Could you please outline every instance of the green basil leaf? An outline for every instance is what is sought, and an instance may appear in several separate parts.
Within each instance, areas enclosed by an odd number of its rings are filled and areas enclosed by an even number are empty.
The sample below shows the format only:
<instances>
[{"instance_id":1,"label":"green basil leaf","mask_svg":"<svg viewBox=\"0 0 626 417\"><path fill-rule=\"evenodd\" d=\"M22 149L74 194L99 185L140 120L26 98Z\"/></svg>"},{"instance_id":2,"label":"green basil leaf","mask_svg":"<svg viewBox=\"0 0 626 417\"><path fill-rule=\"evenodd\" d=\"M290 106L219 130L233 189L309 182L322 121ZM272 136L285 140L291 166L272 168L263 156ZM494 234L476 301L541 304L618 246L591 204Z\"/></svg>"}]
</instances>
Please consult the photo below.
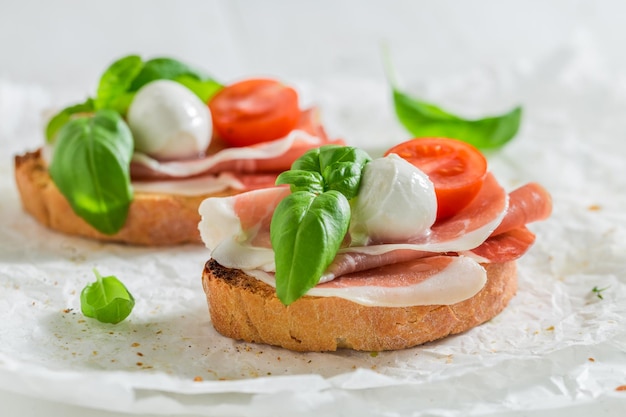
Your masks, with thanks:
<instances>
[{"instance_id":1,"label":"green basil leaf","mask_svg":"<svg viewBox=\"0 0 626 417\"><path fill-rule=\"evenodd\" d=\"M138 76L144 65L141 57L134 55L130 55L115 61L104 73L101 77L97 91L97 96L95 102L96 109L112 109L125 114L132 99L133 95L128 93L134 79Z\"/></svg>"},{"instance_id":2,"label":"green basil leaf","mask_svg":"<svg viewBox=\"0 0 626 417\"><path fill-rule=\"evenodd\" d=\"M276 270L276 294L283 304L288 305L302 296L319 282L320 277L333 260L347 232L350 220L350 206L347 198L337 191L329 191L319 195L303 191L299 191L284 198L279 204L274 212L270 228L270 239L275 252Z\"/></svg>"},{"instance_id":3,"label":"green basil leaf","mask_svg":"<svg viewBox=\"0 0 626 417\"><path fill-rule=\"evenodd\" d=\"M320 168L322 173L330 168L331 169L335 164L347 162L354 163L363 166L371 160L370 156L364 151L358 148L349 146L331 145L326 145L319 148L319 152Z\"/></svg>"},{"instance_id":4,"label":"green basil leaf","mask_svg":"<svg viewBox=\"0 0 626 417\"><path fill-rule=\"evenodd\" d=\"M48 143L53 143L57 133L72 117L74 115L82 113L90 113L95 110L94 101L92 98L88 98L85 102L70 106L62 110L50 119L46 127L46 139Z\"/></svg>"},{"instance_id":5,"label":"green basil leaf","mask_svg":"<svg viewBox=\"0 0 626 417\"><path fill-rule=\"evenodd\" d=\"M358 193L364 164L362 165L352 162L341 162L333 164L332 169L326 169L323 176L326 190L335 190L340 192L349 200L355 197Z\"/></svg>"},{"instance_id":6,"label":"green basil leaf","mask_svg":"<svg viewBox=\"0 0 626 417\"><path fill-rule=\"evenodd\" d=\"M393 97L396 114L399 120L410 133L417 137L426 137L430 136L455 138L469 143L480 149L487 149L498 148L512 139L519 130L522 114L522 108L518 107L502 115L474 120L464 119L450 113L434 105L409 96L393 87Z\"/></svg>"},{"instance_id":7,"label":"green basil leaf","mask_svg":"<svg viewBox=\"0 0 626 417\"><path fill-rule=\"evenodd\" d=\"M357 148L334 145L326 145L307 152L293 163L291 170L281 173L277 179L277 184L290 184L292 194L281 201L274 212L270 227L270 239L275 252L277 295L282 302L287 305L299 298L319 282L321 276L336 255L346 235L350 221L350 200L358 194L363 168L371 159L367 153Z\"/></svg>"},{"instance_id":8,"label":"green basil leaf","mask_svg":"<svg viewBox=\"0 0 626 417\"><path fill-rule=\"evenodd\" d=\"M134 92L150 82L161 79L174 80L184 85L196 94L203 102L207 102L216 92L220 90L223 86L206 74L172 58L155 58L146 62L141 71L133 81L129 90Z\"/></svg>"},{"instance_id":9,"label":"green basil leaf","mask_svg":"<svg viewBox=\"0 0 626 417\"><path fill-rule=\"evenodd\" d=\"M131 312L134 306L135 301L133 296L119 279L113 276L102 277L94 267L93 271L96 276L97 280L84 288L81 292L81 311L87 317L94 318L100 322L116 324L124 320Z\"/></svg>"},{"instance_id":10,"label":"green basil leaf","mask_svg":"<svg viewBox=\"0 0 626 417\"><path fill-rule=\"evenodd\" d=\"M100 110L90 117L85 117L72 120L65 124L59 133L49 171L53 181L69 202L74 212L96 229L105 234L114 234L124 225L133 195L130 183L130 165L133 149L133 139L129 128L119 114L111 110Z\"/></svg>"},{"instance_id":11,"label":"green basil leaf","mask_svg":"<svg viewBox=\"0 0 626 417\"><path fill-rule=\"evenodd\" d=\"M360 185L361 174L365 165L371 160L370 156L364 151L358 148L347 146L328 145L320 148L319 156L321 173L324 179L325 186L325 190L336 190L341 192L346 198L351 199L357 195Z\"/></svg>"},{"instance_id":12,"label":"green basil leaf","mask_svg":"<svg viewBox=\"0 0 626 417\"><path fill-rule=\"evenodd\" d=\"M363 168L371 159L367 152L355 147L335 145L324 145L324 146L310 150L295 161L292 165L291 170L296 171L303 171L316 172L321 174L324 180L323 184L324 191L331 190L337 190L341 192L349 199L353 198L358 193L358 189L360 185L360 178Z\"/></svg>"},{"instance_id":13,"label":"green basil leaf","mask_svg":"<svg viewBox=\"0 0 626 417\"><path fill-rule=\"evenodd\" d=\"M290 171L285 171L278 176L276 180L276 185L286 184L290 184L290 188L292 193L299 191L307 191L316 194L324 193L324 182L322 176L317 172L301 170L288 170Z\"/></svg>"}]
</instances>

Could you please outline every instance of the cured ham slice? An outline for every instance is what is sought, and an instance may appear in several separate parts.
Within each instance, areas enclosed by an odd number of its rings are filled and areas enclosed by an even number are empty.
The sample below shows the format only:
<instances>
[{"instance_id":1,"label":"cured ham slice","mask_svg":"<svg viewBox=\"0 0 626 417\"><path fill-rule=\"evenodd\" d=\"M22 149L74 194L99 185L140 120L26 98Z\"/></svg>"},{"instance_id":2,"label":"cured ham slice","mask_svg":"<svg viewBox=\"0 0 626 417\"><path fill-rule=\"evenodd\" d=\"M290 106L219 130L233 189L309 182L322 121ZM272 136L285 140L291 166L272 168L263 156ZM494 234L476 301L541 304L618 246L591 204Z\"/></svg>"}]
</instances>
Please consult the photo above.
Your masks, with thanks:
<instances>
[{"instance_id":1,"label":"cured ham slice","mask_svg":"<svg viewBox=\"0 0 626 417\"><path fill-rule=\"evenodd\" d=\"M322 283L344 274L383 265L429 256L434 252L461 252L482 262L504 262L517 259L527 252L534 241L535 235L524 226L526 224L548 218L552 209L551 195L537 183L530 183L515 190L509 194L509 203L504 217L498 226L485 240L471 250L453 249L452 244L459 248L471 246L477 241L464 236L461 240L454 240L458 234L460 225L465 225L469 221L475 221L480 225L480 217L489 218L488 207L494 208L498 205L483 200L482 205L475 202L452 219L435 225L432 234L422 240L427 240L433 245L429 247L421 246L422 251L417 247L397 246L387 245L345 249L335 259L322 278ZM466 246L463 242L470 242Z\"/></svg>"},{"instance_id":2,"label":"cured ham slice","mask_svg":"<svg viewBox=\"0 0 626 417\"><path fill-rule=\"evenodd\" d=\"M357 247L344 247L321 279L326 282L345 274L423 257L428 254L463 251L473 249L485 241L501 221L505 214L508 200L505 190L500 186L492 175L488 175L482 188L475 200L455 216L434 226L430 233L407 243L385 244ZM289 193L288 188L277 188L250 192L227 198L206 199L199 208L203 219L199 229L207 247L212 250L212 257L224 266L232 268L249 269L261 268L267 271L274 271L273 252L269 240L269 228L273 211L280 200ZM255 207L264 207L260 211Z\"/></svg>"},{"instance_id":3,"label":"cured ham slice","mask_svg":"<svg viewBox=\"0 0 626 417\"><path fill-rule=\"evenodd\" d=\"M194 196L217 193L230 188L235 190L244 191L270 187L274 186L276 180L277 174L238 174L230 172L223 172L217 175L206 175L197 177L177 179L172 179L156 181L133 181L132 184L134 191L139 192L168 194L177 195Z\"/></svg>"},{"instance_id":4,"label":"cured ham slice","mask_svg":"<svg viewBox=\"0 0 626 417\"><path fill-rule=\"evenodd\" d=\"M509 208L503 220L493 233L494 236L523 226L532 222L546 219L550 216L552 209L552 200L550 195L546 189L537 183L528 183L511 192L509 196Z\"/></svg>"},{"instance_id":5,"label":"cured ham slice","mask_svg":"<svg viewBox=\"0 0 626 417\"><path fill-rule=\"evenodd\" d=\"M523 226L489 237L483 244L470 251L463 252L464 255L470 256L478 261L483 263L492 262L496 263L501 262L508 262L519 258L526 253L535 240L535 236L527 227Z\"/></svg>"},{"instance_id":6,"label":"cured ham slice","mask_svg":"<svg viewBox=\"0 0 626 417\"><path fill-rule=\"evenodd\" d=\"M508 199L505 191L490 173L486 178L484 184L476 198L466 207L453 217L435 224L427 235L421 236L406 243L385 244L343 248L322 277L322 282L326 282L344 274L360 271L371 268L424 257L434 253L457 252L469 250L478 246L486 240L500 223L505 215L508 205Z\"/></svg>"},{"instance_id":7,"label":"cured ham slice","mask_svg":"<svg viewBox=\"0 0 626 417\"><path fill-rule=\"evenodd\" d=\"M324 297L340 297L367 306L402 307L421 305L445 305L454 304L470 298L482 289L486 281L486 271L477 263L469 258L461 256L433 256L426 258L380 267L346 275L329 282L321 284L308 291L306 295ZM274 274L256 270L245 272L275 288Z\"/></svg>"},{"instance_id":8,"label":"cured ham slice","mask_svg":"<svg viewBox=\"0 0 626 417\"><path fill-rule=\"evenodd\" d=\"M381 268L393 270L396 265L418 264L445 254L453 255L460 254L477 262L503 262L517 259L525 253L534 241L534 235L524 226L525 222L545 219L551 211L551 198L540 185L530 184L513 191L510 198L490 173L476 199L453 217L435 224L428 233L405 243L379 244L356 247L344 246L321 278L317 288L347 276L363 276L374 270ZM247 270L260 270L271 273L275 270L274 255L269 238L269 227L274 209L289 192L287 187L276 187L269 189L253 191L226 198L207 199L199 208L203 219L200 226L201 234L214 259L224 266Z\"/></svg>"},{"instance_id":9,"label":"cured ham slice","mask_svg":"<svg viewBox=\"0 0 626 417\"><path fill-rule=\"evenodd\" d=\"M279 172L289 169L294 160L310 149L331 143L344 144L342 140L329 140L319 122L316 109L310 109L302 113L301 119L297 127L285 137L269 142L260 143L253 146L213 149L206 157L188 160L160 161L145 154L136 152L133 156L131 167L131 177L136 180L148 180L191 177L206 174L214 174L224 172L256 173L263 172Z\"/></svg>"},{"instance_id":10,"label":"cured ham slice","mask_svg":"<svg viewBox=\"0 0 626 417\"><path fill-rule=\"evenodd\" d=\"M320 283L328 282L346 274L362 271L386 265L409 261L433 255L431 252L423 252L410 249L398 249L387 251L379 254L373 253L367 253L352 251L341 252L337 254L335 258L324 274L320 279Z\"/></svg>"},{"instance_id":11,"label":"cured ham slice","mask_svg":"<svg viewBox=\"0 0 626 417\"><path fill-rule=\"evenodd\" d=\"M211 256L224 266L232 268L245 269L260 268L266 270L274 270L274 255L269 238L269 228L274 210L280 201L291 192L287 186L260 189L228 197L215 197L204 200L199 207L201 218L199 229L201 237L206 246L211 252Z\"/></svg>"}]
</instances>

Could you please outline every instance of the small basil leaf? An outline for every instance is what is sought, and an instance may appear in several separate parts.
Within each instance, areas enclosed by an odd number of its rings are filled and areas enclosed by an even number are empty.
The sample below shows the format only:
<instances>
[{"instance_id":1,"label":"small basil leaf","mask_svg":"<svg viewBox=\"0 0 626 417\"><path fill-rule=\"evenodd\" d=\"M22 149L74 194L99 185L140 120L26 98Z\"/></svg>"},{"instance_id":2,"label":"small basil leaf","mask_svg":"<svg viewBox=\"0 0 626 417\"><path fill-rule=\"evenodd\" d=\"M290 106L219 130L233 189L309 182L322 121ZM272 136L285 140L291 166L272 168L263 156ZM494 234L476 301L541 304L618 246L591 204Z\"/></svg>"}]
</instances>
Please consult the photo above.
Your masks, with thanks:
<instances>
[{"instance_id":1,"label":"small basil leaf","mask_svg":"<svg viewBox=\"0 0 626 417\"><path fill-rule=\"evenodd\" d=\"M364 151L358 148L349 146L329 145L320 147L319 158L321 172L327 171L329 168L332 169L333 165L339 163L348 162L355 163L361 166L363 166L371 160L370 156Z\"/></svg>"},{"instance_id":2,"label":"small basil leaf","mask_svg":"<svg viewBox=\"0 0 626 417\"><path fill-rule=\"evenodd\" d=\"M72 117L74 115L82 113L89 113L93 112L95 108L93 99L88 98L85 102L70 106L62 110L50 119L46 127L46 138L48 143L53 143L56 135L63 125L65 125Z\"/></svg>"},{"instance_id":3,"label":"small basil leaf","mask_svg":"<svg viewBox=\"0 0 626 417\"><path fill-rule=\"evenodd\" d=\"M319 282L320 277L333 260L347 232L350 220L350 208L348 200L338 191L330 191L317 195L307 192L301 191L289 195L280 202L273 215L270 230L270 239L275 252L276 270L276 294L283 304L288 305L302 296Z\"/></svg>"},{"instance_id":4,"label":"small basil leaf","mask_svg":"<svg viewBox=\"0 0 626 417\"><path fill-rule=\"evenodd\" d=\"M333 164L332 169L325 170L324 176L324 181L326 190L335 190L340 192L349 200L357 196L360 185L363 167L364 166L353 162L342 162Z\"/></svg>"},{"instance_id":5,"label":"small basil leaf","mask_svg":"<svg viewBox=\"0 0 626 417\"><path fill-rule=\"evenodd\" d=\"M144 64L141 58L135 55L130 55L116 61L105 71L101 77L97 91L97 96L95 102L96 109L112 109L125 114L132 99L133 95L128 93L131 85L142 69Z\"/></svg>"},{"instance_id":6,"label":"small basil leaf","mask_svg":"<svg viewBox=\"0 0 626 417\"><path fill-rule=\"evenodd\" d=\"M299 191L307 191L317 195L324 191L324 181L321 174L312 171L296 170L288 170L290 171L285 171L278 176L276 180L276 185L289 184L292 193Z\"/></svg>"},{"instance_id":7,"label":"small basil leaf","mask_svg":"<svg viewBox=\"0 0 626 417\"><path fill-rule=\"evenodd\" d=\"M469 143L481 149L498 148L512 139L519 130L522 114L522 108L518 107L502 115L474 120L463 119L444 110L434 105L409 96L394 88L393 97L396 114L399 120L410 133L417 137L437 136L455 138Z\"/></svg>"},{"instance_id":8,"label":"small basil leaf","mask_svg":"<svg viewBox=\"0 0 626 417\"><path fill-rule=\"evenodd\" d=\"M90 117L85 117L72 120L65 124L59 133L49 171L54 182L60 191L67 199L75 213L96 229L105 234L114 234L124 225L133 195L130 183L130 162L133 150L133 140L130 130L119 114L111 110L100 110Z\"/></svg>"},{"instance_id":9,"label":"small basil leaf","mask_svg":"<svg viewBox=\"0 0 626 417\"><path fill-rule=\"evenodd\" d=\"M133 81L129 90L134 92L150 82L161 79L174 80L184 85L196 94L203 102L207 102L214 94L222 88L222 85L218 83L206 74L187 65L175 59L162 57L164 58L155 58L147 61L141 71Z\"/></svg>"},{"instance_id":10,"label":"small basil leaf","mask_svg":"<svg viewBox=\"0 0 626 417\"><path fill-rule=\"evenodd\" d=\"M87 317L94 318L100 322L116 324L124 320L131 312L134 306L135 302L134 298L122 282L114 276L102 277L96 269L93 270L97 280L84 288L81 292L81 311Z\"/></svg>"},{"instance_id":11,"label":"small basil leaf","mask_svg":"<svg viewBox=\"0 0 626 417\"><path fill-rule=\"evenodd\" d=\"M320 166L322 175L324 179L325 190L335 190L339 191L349 199L355 198L359 190L361 174L364 167L371 159L369 155L364 151L354 147L344 146L329 145L320 148Z\"/></svg>"}]
</instances>

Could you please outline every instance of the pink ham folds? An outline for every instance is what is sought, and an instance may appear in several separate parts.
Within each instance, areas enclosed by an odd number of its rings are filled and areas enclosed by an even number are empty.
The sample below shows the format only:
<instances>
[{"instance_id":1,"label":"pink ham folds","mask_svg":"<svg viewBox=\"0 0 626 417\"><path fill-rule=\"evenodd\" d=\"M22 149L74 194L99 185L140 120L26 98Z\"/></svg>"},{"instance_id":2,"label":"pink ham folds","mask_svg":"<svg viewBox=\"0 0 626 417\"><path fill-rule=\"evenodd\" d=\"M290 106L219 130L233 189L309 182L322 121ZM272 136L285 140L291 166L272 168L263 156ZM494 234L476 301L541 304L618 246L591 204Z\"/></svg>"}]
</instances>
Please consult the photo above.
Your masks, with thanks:
<instances>
[{"instance_id":1,"label":"pink ham folds","mask_svg":"<svg viewBox=\"0 0 626 417\"><path fill-rule=\"evenodd\" d=\"M310 109L302 112L301 118L296 128L284 137L272 141L260 143L252 146L228 148L221 144L218 138L214 138L207 155L196 159L163 161L155 159L145 154L137 152L133 155L131 167L132 180L143 181L187 178L201 176L215 176L225 172L241 174L279 173L290 168L293 161L310 149L333 143L344 144L342 140L329 140L323 128L320 123L316 109Z\"/></svg>"},{"instance_id":2,"label":"pink ham folds","mask_svg":"<svg viewBox=\"0 0 626 417\"><path fill-rule=\"evenodd\" d=\"M299 122L295 129L283 138L246 147L228 148L217 138L213 138L206 156L194 159L161 161L139 152L135 152L131 164L131 173L132 183L135 191L154 193L162 193L192 196L218 193L228 189L232 189L241 192L265 188L274 186L277 175L281 172L290 168L292 162L310 149L329 144L343 144L343 140L329 140L320 122L317 110L313 108L302 112Z\"/></svg>"},{"instance_id":3,"label":"pink ham folds","mask_svg":"<svg viewBox=\"0 0 626 417\"><path fill-rule=\"evenodd\" d=\"M479 292L486 281L485 269L479 263L512 261L520 257L528 250L535 236L524 226L528 223L546 218L551 212L551 200L547 191L537 184L528 184L508 194L489 173L477 197L466 207L452 218L434 224L429 233L412 241L389 244L383 243L354 247L347 245L342 248L315 288L309 290L308 295L342 297L364 305L373 306L450 305L467 299ZM227 198L209 198L202 203L199 210L202 217L199 227L202 239L211 252L211 256L223 266L239 269L273 286L274 254L269 241L269 226L274 208L290 190L284 187L276 187L268 189L253 191Z\"/></svg>"},{"instance_id":4,"label":"pink ham folds","mask_svg":"<svg viewBox=\"0 0 626 417\"><path fill-rule=\"evenodd\" d=\"M420 305L446 305L453 304L472 297L483 287L487 279L485 269L469 258L461 256L443 256L439 255L422 258L407 262L395 263L342 276L329 282L320 284L309 291L307 295L323 297L340 297L367 306L394 307L404 307ZM246 272L269 285L276 287L273 274L258 270L246 271Z\"/></svg>"}]
</instances>

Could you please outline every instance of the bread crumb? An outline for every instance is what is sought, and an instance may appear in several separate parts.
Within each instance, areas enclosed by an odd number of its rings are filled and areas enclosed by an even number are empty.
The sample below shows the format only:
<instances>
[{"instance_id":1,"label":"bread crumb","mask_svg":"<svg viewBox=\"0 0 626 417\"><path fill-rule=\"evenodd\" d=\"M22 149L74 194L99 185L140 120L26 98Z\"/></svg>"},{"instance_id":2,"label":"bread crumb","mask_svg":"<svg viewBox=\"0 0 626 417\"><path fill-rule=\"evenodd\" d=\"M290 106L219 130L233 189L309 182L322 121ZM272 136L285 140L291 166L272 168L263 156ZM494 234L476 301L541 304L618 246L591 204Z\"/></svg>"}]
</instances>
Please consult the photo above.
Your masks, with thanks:
<instances>
[{"instance_id":1,"label":"bread crumb","mask_svg":"<svg viewBox=\"0 0 626 417\"><path fill-rule=\"evenodd\" d=\"M597 211L601 210L601 206L597 204L593 204L593 205L588 206L588 210L591 211Z\"/></svg>"},{"instance_id":2,"label":"bread crumb","mask_svg":"<svg viewBox=\"0 0 626 417\"><path fill-rule=\"evenodd\" d=\"M546 331L553 331L555 330L554 326L551 326L547 328L546 327Z\"/></svg>"},{"instance_id":3,"label":"bread crumb","mask_svg":"<svg viewBox=\"0 0 626 417\"><path fill-rule=\"evenodd\" d=\"M198 376L194 377L193 381L195 382L199 382L203 381L203 378L201 376Z\"/></svg>"},{"instance_id":4,"label":"bread crumb","mask_svg":"<svg viewBox=\"0 0 626 417\"><path fill-rule=\"evenodd\" d=\"M135 342L131 344L131 347L136 347L140 346L140 344L136 342Z\"/></svg>"},{"instance_id":5,"label":"bread crumb","mask_svg":"<svg viewBox=\"0 0 626 417\"><path fill-rule=\"evenodd\" d=\"M593 357L589 357L588 360L588 361L593 362L595 362L595 359Z\"/></svg>"}]
</instances>

